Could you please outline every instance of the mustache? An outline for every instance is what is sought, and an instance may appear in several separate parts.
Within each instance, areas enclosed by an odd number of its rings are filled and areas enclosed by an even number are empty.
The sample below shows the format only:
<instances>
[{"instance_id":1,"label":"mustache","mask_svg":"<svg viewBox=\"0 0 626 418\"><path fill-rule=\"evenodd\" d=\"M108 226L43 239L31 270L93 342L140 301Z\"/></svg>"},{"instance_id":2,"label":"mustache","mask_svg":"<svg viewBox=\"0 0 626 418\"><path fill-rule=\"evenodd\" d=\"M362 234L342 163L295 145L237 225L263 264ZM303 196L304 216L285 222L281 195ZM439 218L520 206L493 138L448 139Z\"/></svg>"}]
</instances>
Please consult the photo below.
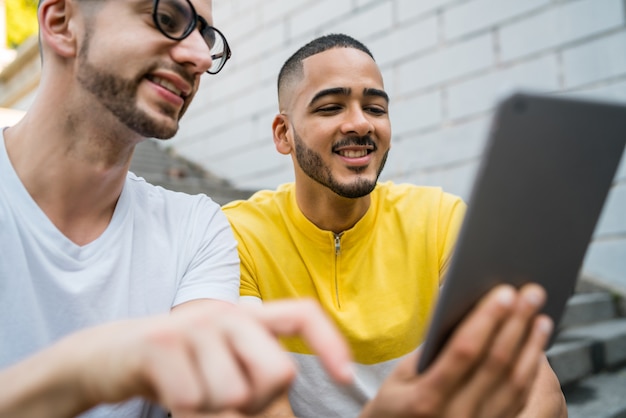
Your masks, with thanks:
<instances>
[{"instance_id":1,"label":"mustache","mask_svg":"<svg viewBox=\"0 0 626 418\"><path fill-rule=\"evenodd\" d=\"M144 70L144 74L149 74L159 69L165 69L170 71L176 74L190 85L195 88L196 84L196 78L192 75L188 73L182 65L175 63L159 63L155 62L148 65Z\"/></svg>"},{"instance_id":2,"label":"mustache","mask_svg":"<svg viewBox=\"0 0 626 418\"><path fill-rule=\"evenodd\" d=\"M351 136L344 138L340 140L334 144L332 150L333 152L342 147L351 146L368 146L372 147L375 152L377 150L377 146L369 134L364 136Z\"/></svg>"}]
</instances>

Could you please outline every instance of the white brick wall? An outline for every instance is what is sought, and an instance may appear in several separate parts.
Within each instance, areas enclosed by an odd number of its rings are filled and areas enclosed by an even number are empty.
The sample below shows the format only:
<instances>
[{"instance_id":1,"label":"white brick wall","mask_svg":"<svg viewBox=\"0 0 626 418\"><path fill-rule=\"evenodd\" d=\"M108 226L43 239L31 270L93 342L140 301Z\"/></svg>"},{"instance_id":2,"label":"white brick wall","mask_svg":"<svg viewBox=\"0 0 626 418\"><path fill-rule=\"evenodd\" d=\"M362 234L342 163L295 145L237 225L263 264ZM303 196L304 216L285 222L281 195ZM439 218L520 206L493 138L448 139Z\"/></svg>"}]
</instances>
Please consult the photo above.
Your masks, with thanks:
<instances>
[{"instance_id":1,"label":"white brick wall","mask_svg":"<svg viewBox=\"0 0 626 418\"><path fill-rule=\"evenodd\" d=\"M343 32L355 36L369 46L382 69L386 87L392 98L391 113L395 141L382 179L440 186L467 199L482 150L494 104L503 94L519 88L556 94L579 95L626 102L626 0L214 0L215 25L225 33L233 49L233 59L219 76L206 76L196 101L188 111L179 134L170 144L180 153L243 188L271 188L282 182L292 180L291 159L276 152L271 137L271 121L276 109L276 76L284 60L300 46L317 35L333 32ZM626 162L621 166L585 263L585 270L626 288L626 188Z\"/></svg>"}]
</instances>

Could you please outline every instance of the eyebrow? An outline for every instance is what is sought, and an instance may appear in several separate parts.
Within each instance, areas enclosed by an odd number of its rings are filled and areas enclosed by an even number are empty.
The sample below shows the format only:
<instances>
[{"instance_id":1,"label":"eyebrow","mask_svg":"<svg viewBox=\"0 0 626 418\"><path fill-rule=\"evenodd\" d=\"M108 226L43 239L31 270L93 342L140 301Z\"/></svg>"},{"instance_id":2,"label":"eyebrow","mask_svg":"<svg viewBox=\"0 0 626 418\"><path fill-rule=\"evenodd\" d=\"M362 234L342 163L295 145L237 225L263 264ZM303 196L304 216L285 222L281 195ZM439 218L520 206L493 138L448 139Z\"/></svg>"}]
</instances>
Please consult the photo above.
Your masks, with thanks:
<instances>
[{"instance_id":1,"label":"eyebrow","mask_svg":"<svg viewBox=\"0 0 626 418\"><path fill-rule=\"evenodd\" d=\"M350 88L336 87L322 90L316 93L309 103L309 107L310 106L314 105L316 101L317 101L324 97L338 95L349 96L352 92ZM367 97L369 96L380 97L384 99L388 104L389 98L388 94L384 91L379 89L371 88L363 88L363 96Z\"/></svg>"},{"instance_id":2,"label":"eyebrow","mask_svg":"<svg viewBox=\"0 0 626 418\"><path fill-rule=\"evenodd\" d=\"M374 96L383 98L388 104L390 100L388 94L383 90L372 88L365 88L363 92L364 97L365 96Z\"/></svg>"}]
</instances>

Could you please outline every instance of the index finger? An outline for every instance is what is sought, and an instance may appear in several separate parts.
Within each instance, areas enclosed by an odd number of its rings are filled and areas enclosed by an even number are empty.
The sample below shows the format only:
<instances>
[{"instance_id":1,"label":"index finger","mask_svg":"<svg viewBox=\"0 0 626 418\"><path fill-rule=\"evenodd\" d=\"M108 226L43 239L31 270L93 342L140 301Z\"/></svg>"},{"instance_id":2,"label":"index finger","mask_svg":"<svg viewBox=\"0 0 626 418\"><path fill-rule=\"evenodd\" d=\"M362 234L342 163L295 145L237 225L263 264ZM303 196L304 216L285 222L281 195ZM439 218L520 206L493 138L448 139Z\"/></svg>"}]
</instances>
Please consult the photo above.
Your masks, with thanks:
<instances>
[{"instance_id":1,"label":"index finger","mask_svg":"<svg viewBox=\"0 0 626 418\"><path fill-rule=\"evenodd\" d=\"M425 373L425 377L431 380L431 384L442 393L451 393L459 388L475 370L475 367L479 364L502 323L509 314L517 298L517 292L510 285L500 285L485 295L453 332L437 359Z\"/></svg>"},{"instance_id":2,"label":"index finger","mask_svg":"<svg viewBox=\"0 0 626 418\"><path fill-rule=\"evenodd\" d=\"M299 299L301 300L278 301L265 303L261 306L246 305L243 308L251 313L272 332L277 335L288 336L301 336L313 351L317 354L328 373L339 383L348 384L353 381L353 372L351 364L352 357L347 343L336 327L317 303L309 299Z\"/></svg>"}]
</instances>

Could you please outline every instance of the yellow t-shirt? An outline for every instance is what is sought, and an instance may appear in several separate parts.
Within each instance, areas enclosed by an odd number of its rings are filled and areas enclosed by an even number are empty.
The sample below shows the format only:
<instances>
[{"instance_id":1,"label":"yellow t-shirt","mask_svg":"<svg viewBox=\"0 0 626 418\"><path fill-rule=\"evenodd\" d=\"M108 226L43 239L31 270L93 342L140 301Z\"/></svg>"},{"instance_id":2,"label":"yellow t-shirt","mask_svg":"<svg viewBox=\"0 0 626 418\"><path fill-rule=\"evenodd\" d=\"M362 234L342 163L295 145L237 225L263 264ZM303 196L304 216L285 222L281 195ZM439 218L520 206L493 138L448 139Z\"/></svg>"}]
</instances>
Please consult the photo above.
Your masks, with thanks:
<instances>
[{"instance_id":1,"label":"yellow t-shirt","mask_svg":"<svg viewBox=\"0 0 626 418\"><path fill-rule=\"evenodd\" d=\"M442 275L454 244L465 210L462 200L437 188L380 182L371 195L371 205L364 217L352 228L337 236L333 232L321 230L304 217L296 204L294 183L286 184L273 191L260 191L246 201L232 202L223 208L238 240L241 263L241 295L257 297L263 300L306 297L316 298L334 320L350 343L356 363L372 365L398 358L414 350L420 343L425 333L430 313L434 306ZM300 339L285 339L284 343L289 351L300 354L311 354L309 349Z\"/></svg>"}]
</instances>

